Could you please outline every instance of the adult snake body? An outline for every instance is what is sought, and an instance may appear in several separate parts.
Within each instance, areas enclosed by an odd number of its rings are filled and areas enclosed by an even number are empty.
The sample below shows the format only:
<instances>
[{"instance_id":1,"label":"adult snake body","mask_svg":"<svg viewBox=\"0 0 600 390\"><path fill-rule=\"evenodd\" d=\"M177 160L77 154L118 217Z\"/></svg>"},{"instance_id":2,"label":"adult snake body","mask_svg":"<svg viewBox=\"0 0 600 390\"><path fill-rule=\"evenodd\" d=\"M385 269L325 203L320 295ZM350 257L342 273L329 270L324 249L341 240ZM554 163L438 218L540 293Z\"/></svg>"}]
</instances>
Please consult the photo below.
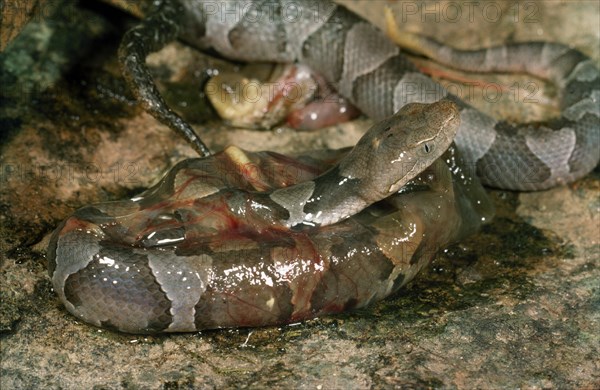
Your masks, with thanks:
<instances>
[{"instance_id":1,"label":"adult snake body","mask_svg":"<svg viewBox=\"0 0 600 390\"><path fill-rule=\"evenodd\" d=\"M345 8L328 1L264 0L227 0L223 1L182 1L180 8L172 2L165 3L163 13L174 19L181 16L179 36L198 48L213 50L228 58L245 61L299 62L315 70L331 83L339 92L375 121L391 115L404 105L411 102L429 103L445 98L456 102L461 113L461 125L455 141L469 164L473 164L482 183L499 188L517 190L541 190L578 179L592 170L600 159L600 73L592 60L580 52L560 44L543 42L519 43L472 51L459 51L426 39L417 42L424 51L449 66L470 71L526 73L555 82L560 91L560 116L546 122L516 124L491 118L466 104L420 72L382 32ZM177 30L178 25L170 24L162 30L146 31L162 19L155 17L126 35L120 51L124 72L134 90L152 114L175 129L180 127L156 91L149 75L143 64L148 48L159 47L165 39L160 32Z\"/></svg>"},{"instance_id":2,"label":"adult snake body","mask_svg":"<svg viewBox=\"0 0 600 390\"><path fill-rule=\"evenodd\" d=\"M425 140L438 157L448 144L459 113L461 119L455 144L486 185L519 190L543 189L581 177L594 168L600 158L600 101L599 72L587 56L559 44L528 43L464 53L427 43L442 61L460 68L482 71L524 71L552 80L563 88L560 118L544 123L517 125L487 117L451 95L418 71L380 31L345 9L327 1L228 1L165 2L162 11L125 35L119 54L126 77L146 108L160 120L179 131L203 153L208 151L189 127L163 103L143 62L149 51L157 49L175 33L199 48L210 48L227 57L245 61L301 62L316 70L368 116L381 121L344 157L331 155L294 160L267 153L245 153L234 147L214 156L180 163L157 185L134 199L85 207L66 220L54 233L49 249L50 273L55 290L69 311L92 324L135 333L192 331L207 328L286 323L364 305L390 294L411 279L441 247L477 229L490 215L490 207L476 179L471 177L452 146L445 159L452 169L452 178L444 162L423 157L408 174L393 164L424 149L403 148ZM401 144L387 150L382 131L404 128L441 131L446 136L403 135ZM296 176L281 173L286 164L296 169ZM255 178L244 169L246 162L257 168ZM292 24L281 11L294 9ZM235 10L234 17L226 17L225 10ZM398 189L407 182L409 190ZM180 13L182 21L173 22Z\"/></svg>"}]
</instances>

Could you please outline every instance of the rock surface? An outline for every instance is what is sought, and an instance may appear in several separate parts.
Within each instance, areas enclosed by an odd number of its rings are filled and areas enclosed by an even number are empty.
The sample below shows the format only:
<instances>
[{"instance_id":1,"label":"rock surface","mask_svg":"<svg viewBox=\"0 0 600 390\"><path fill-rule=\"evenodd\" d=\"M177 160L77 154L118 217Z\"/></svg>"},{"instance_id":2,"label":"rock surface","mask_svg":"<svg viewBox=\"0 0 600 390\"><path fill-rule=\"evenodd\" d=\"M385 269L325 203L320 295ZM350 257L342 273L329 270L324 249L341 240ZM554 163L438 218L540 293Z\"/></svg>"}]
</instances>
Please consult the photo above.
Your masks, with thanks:
<instances>
[{"instance_id":1,"label":"rock surface","mask_svg":"<svg viewBox=\"0 0 600 390\"><path fill-rule=\"evenodd\" d=\"M600 388L600 180L598 170L577 183L540 193L491 192L499 212L495 220L476 236L443 252L426 271L398 295L363 310L284 327L199 332L195 334L143 337L113 333L82 324L63 309L51 289L44 253L48 235L63 217L84 204L132 195L153 183L174 163L195 153L135 104L126 89L114 56L120 35L136 21L126 14L101 3L82 6L66 1L44 20L34 19L0 56L2 89L0 167L0 388L204 388L208 387L295 388L516 388ZM415 2L394 3L397 19L412 31L423 31L455 46L476 47L512 40L548 39L574 45L599 61L600 7L596 1L495 3L478 1L469 12L466 2L427 2ZM172 107L183 113L214 151L232 143L251 150L270 149L285 153L326 147L334 148L353 144L369 123L366 119L312 133L298 133L282 128L269 133L227 128L215 121L198 125L211 114L196 95L203 68L225 68L233 66L204 56L177 42L148 59ZM344 1L382 26L384 2ZM534 109L517 100L514 116L527 115ZM495 114L498 105L483 99L475 103Z\"/></svg>"}]
</instances>

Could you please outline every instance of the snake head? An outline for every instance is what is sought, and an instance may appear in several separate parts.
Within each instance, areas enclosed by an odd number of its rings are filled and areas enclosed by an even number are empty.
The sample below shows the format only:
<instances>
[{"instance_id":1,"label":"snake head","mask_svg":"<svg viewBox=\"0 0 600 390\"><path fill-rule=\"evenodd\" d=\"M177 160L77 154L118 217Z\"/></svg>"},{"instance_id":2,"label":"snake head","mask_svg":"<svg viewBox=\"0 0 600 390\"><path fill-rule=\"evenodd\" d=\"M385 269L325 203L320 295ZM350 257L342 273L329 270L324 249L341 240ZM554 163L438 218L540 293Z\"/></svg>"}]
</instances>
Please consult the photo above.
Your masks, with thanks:
<instances>
[{"instance_id":1,"label":"snake head","mask_svg":"<svg viewBox=\"0 0 600 390\"><path fill-rule=\"evenodd\" d=\"M369 202L375 202L394 193L424 170L443 154L452 143L460 123L458 107L448 99L429 104L415 103L407 104L394 115L374 125L361 139L350 153L340 163L340 173L346 177L360 179L363 184L361 196Z\"/></svg>"}]
</instances>

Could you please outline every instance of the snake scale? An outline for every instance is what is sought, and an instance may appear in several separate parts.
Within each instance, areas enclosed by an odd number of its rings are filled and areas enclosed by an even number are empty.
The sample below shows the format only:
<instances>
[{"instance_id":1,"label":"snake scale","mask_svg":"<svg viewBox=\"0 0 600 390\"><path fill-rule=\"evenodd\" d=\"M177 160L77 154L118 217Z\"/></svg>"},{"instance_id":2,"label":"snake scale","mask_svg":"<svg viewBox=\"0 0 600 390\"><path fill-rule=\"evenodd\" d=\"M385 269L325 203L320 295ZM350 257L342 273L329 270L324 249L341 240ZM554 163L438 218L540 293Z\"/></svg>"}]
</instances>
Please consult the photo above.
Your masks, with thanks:
<instances>
[{"instance_id":1,"label":"snake scale","mask_svg":"<svg viewBox=\"0 0 600 390\"><path fill-rule=\"evenodd\" d=\"M465 70L525 72L551 80L562 88L560 117L544 123L513 124L490 118L467 105L420 73L378 29L343 8L327 1L165 1L137 27L125 35L119 53L125 76L146 110L184 136L205 158L181 161L159 183L134 199L87 206L77 211L55 230L49 248L49 269L54 288L69 311L88 323L132 333L181 332L212 328L288 323L365 305L390 294L412 279L440 248L471 233L491 217L491 206L469 165L485 184L508 189L539 190L577 179L595 167L599 159L600 104L599 72L590 59L576 50L553 43L523 43L464 53L428 42L444 62ZM294 159L268 152L252 153L231 147L213 156L188 124L165 105L144 64L145 56L177 36L200 49L210 49L228 58L244 61L300 62L319 72L346 98L379 123L372 127L350 152L322 152ZM450 144L456 131L456 146Z\"/></svg>"}]
</instances>

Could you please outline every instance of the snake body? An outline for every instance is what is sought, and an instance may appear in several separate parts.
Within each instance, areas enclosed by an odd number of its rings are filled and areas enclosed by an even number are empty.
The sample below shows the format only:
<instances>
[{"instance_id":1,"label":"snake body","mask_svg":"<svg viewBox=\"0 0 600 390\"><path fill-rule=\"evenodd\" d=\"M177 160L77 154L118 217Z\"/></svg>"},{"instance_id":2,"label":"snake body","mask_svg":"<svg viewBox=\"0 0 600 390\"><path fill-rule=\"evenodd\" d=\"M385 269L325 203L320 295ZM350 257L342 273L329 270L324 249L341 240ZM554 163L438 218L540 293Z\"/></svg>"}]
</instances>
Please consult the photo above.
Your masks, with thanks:
<instances>
[{"instance_id":1,"label":"snake body","mask_svg":"<svg viewBox=\"0 0 600 390\"><path fill-rule=\"evenodd\" d=\"M472 163L484 183L497 187L522 190L542 189L577 179L592 170L600 158L600 105L599 72L590 59L574 49L551 43L524 43L466 53L430 45L442 61L463 69L521 71L551 79L563 88L560 117L547 122L517 125L493 119L467 105L422 74L377 29L345 9L327 1L228 1L170 1L125 36L119 53L126 79L149 112L185 136L203 155L209 152L191 128L164 104L144 64L144 57L177 34L189 43L236 60L300 62L317 71L366 114L379 122L346 156L294 160L270 153L246 153L233 147L218 155L181 162L158 185L131 200L89 206L75 212L54 233L49 249L50 274L55 289L68 310L88 323L134 333L177 332L210 328L287 323L365 305L388 295L410 280L441 247L477 229L490 215L490 206L476 179L467 174ZM451 147L444 161L435 160L447 146L457 125L456 148ZM295 176L281 173L284 165L296 168ZM399 136L403 128L417 131ZM457 158L457 148L466 159Z\"/></svg>"},{"instance_id":2,"label":"snake body","mask_svg":"<svg viewBox=\"0 0 600 390\"><path fill-rule=\"evenodd\" d=\"M485 184L500 188L518 190L538 190L548 188L580 178L596 166L600 157L600 75L592 60L578 51L559 44L541 42L521 43L467 52L463 52L429 42L437 60L461 69L482 72L515 72L528 73L555 82L561 89L561 116L549 122L517 124L496 120L478 111L449 93L428 77L419 72L391 41L378 29L342 7L327 1L304 1L287 0L249 1L221 1L217 8L214 3L183 2L184 8L197 25L203 26L206 33L192 36L182 35L190 42L204 49L211 48L228 58L246 61L300 62L319 72L341 93L371 118L381 120L411 102L429 103L445 98L453 100L461 110L461 126L455 141L467 160L476 165L477 174Z\"/></svg>"},{"instance_id":3,"label":"snake body","mask_svg":"<svg viewBox=\"0 0 600 390\"><path fill-rule=\"evenodd\" d=\"M352 150L339 157L337 152L307 160L295 160L272 153L247 153L232 147L214 156L184 161L173 168L161 182L133 199L87 206L75 212L54 232L49 249L50 273L54 287L70 313L92 324L133 333L181 332L212 328L288 323L365 305L395 292L428 263L439 248L477 229L482 222L475 204L484 199L475 189L469 202L457 199L459 191L471 191L457 179L454 184L447 166L438 158L449 147L458 126L458 112L453 102L443 101L429 105L411 104L369 130ZM398 190L409 182L421 191L402 193Z\"/></svg>"}]
</instances>

